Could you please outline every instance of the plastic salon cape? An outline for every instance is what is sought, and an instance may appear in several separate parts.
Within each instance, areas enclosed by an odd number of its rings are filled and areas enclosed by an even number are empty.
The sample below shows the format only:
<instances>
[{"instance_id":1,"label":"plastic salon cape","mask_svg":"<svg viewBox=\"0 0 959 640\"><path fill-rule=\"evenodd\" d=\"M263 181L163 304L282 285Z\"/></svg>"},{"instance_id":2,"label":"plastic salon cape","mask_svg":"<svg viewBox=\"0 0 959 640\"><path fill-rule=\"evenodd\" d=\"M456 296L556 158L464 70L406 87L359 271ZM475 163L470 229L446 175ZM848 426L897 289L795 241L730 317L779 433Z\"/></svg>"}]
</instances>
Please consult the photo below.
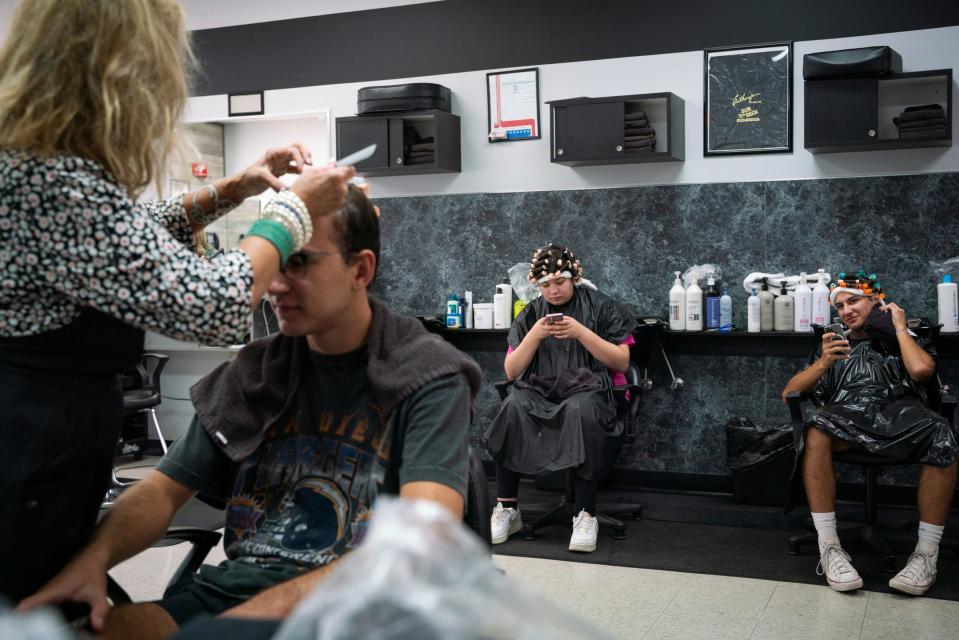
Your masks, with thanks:
<instances>
[{"instance_id":1,"label":"plastic salon cape","mask_svg":"<svg viewBox=\"0 0 959 640\"><path fill-rule=\"evenodd\" d=\"M617 416L609 370L576 340L550 337L541 341L530 365L516 380L512 391L485 434L486 446L494 459L512 471L535 475L572 467L586 480L598 481L607 473L619 452L623 427ZM618 345L629 338L636 325L631 313L616 301L586 286L576 286L571 301L561 306L552 305L540 296L523 309L513 323L508 336L509 345L515 350L536 322L546 314L560 312L573 318L605 340Z\"/></svg>"},{"instance_id":2,"label":"plastic salon cape","mask_svg":"<svg viewBox=\"0 0 959 640\"><path fill-rule=\"evenodd\" d=\"M894 339L888 336L876 337L859 340L850 339L849 359L837 361L815 386L811 397L817 408L807 413L804 428L816 427L833 437L850 443L853 449L938 467L947 467L959 457L959 444L951 426L944 417L926 407L918 385L909 376ZM799 484L802 449L801 442L793 472L793 485ZM935 357L935 351L922 339L917 339L918 344ZM810 358L810 365L821 356L821 344Z\"/></svg>"}]
</instances>

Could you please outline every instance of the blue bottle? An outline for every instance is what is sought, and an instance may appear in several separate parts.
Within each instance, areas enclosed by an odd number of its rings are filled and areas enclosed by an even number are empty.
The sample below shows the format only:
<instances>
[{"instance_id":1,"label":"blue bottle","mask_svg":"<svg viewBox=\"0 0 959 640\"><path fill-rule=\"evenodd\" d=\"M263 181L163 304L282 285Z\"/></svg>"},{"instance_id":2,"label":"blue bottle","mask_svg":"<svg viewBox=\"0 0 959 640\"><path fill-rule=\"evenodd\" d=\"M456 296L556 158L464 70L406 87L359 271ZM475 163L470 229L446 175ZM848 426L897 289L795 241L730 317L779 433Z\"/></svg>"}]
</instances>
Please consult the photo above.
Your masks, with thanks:
<instances>
[{"instance_id":1,"label":"blue bottle","mask_svg":"<svg viewBox=\"0 0 959 640\"><path fill-rule=\"evenodd\" d=\"M715 281L714 275L711 271L708 275L707 286L705 293L706 307L706 329L718 329L720 325L720 293Z\"/></svg>"},{"instance_id":2,"label":"blue bottle","mask_svg":"<svg viewBox=\"0 0 959 640\"><path fill-rule=\"evenodd\" d=\"M446 325L448 329L458 329L462 327L462 314L458 296L454 293L452 293L447 301L446 310Z\"/></svg>"}]
</instances>

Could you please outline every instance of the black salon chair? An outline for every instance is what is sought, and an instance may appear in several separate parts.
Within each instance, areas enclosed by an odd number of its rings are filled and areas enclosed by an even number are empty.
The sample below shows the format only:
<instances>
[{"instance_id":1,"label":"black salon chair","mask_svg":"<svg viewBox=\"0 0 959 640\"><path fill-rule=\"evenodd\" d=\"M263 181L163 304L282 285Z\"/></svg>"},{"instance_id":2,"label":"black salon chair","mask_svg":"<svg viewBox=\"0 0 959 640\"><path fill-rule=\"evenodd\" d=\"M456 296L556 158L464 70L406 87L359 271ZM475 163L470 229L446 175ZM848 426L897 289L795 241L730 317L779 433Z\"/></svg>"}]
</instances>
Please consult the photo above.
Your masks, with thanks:
<instances>
[{"instance_id":1,"label":"black salon chair","mask_svg":"<svg viewBox=\"0 0 959 640\"><path fill-rule=\"evenodd\" d=\"M536 531L543 527L555 524L569 524L575 517L574 468L569 468L564 471L564 496L558 504L524 504L523 509L528 512L545 514L534 520L523 525L524 539L534 540ZM632 357L634 349L631 349L631 360L625 375L627 383L613 388L617 406L617 419L623 422L623 444L631 444L635 439L635 425L639 410L641 389L640 382L640 368ZM620 518L641 519L643 507L639 503L600 503L596 505L598 522L610 529L614 539L625 539L625 524ZM513 381L503 381L495 384L501 400L505 400Z\"/></svg>"},{"instance_id":2,"label":"black salon chair","mask_svg":"<svg viewBox=\"0 0 959 640\"><path fill-rule=\"evenodd\" d=\"M890 544L914 545L917 520L878 521L877 479L883 467L918 464L915 460L889 457L851 449L833 453L833 461L858 465L863 469L865 479L864 524L841 528L840 535L843 544L864 544L882 558L883 572L895 573L895 555ZM954 426L956 399L936 374L925 385L926 404L931 409L941 414ZM787 395L793 430L794 445L798 448L804 436L805 413L804 408L805 394L792 392ZM788 542L789 553L799 555L803 546L817 546L817 533L813 532L791 536ZM915 332L935 345L941 325L913 328ZM959 540L943 539L939 548L948 549L959 549ZM899 536L887 534L907 530L911 533ZM821 340L822 328L817 328L816 334Z\"/></svg>"},{"instance_id":3,"label":"black salon chair","mask_svg":"<svg viewBox=\"0 0 959 640\"><path fill-rule=\"evenodd\" d=\"M138 364L121 375L123 387L123 406L124 420L139 413L144 414L146 425L151 420L157 434L163 454L167 453L167 445L154 410L162 401L160 383L162 370L169 359L167 355L156 353L143 353ZM132 483L118 480L115 465L112 471L111 484L104 498L104 506L112 504L123 490ZM117 446L118 453L124 452L124 442L121 435L121 439Z\"/></svg>"}]
</instances>

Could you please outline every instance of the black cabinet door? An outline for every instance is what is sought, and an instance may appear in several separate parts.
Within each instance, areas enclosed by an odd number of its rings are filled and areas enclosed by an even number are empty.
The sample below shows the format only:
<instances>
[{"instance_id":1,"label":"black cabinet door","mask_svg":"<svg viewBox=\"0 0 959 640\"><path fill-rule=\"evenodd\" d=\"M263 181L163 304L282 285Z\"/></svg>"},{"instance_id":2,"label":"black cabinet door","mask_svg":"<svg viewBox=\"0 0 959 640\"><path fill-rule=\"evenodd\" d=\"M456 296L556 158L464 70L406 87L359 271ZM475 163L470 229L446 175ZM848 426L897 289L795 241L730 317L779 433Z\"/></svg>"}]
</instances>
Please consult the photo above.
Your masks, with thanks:
<instances>
[{"instance_id":1,"label":"black cabinet door","mask_svg":"<svg viewBox=\"0 0 959 640\"><path fill-rule=\"evenodd\" d=\"M581 159L608 158L622 153L624 141L624 102L605 102L584 104L558 105L554 107L553 158L557 161L569 161Z\"/></svg>"},{"instance_id":2,"label":"black cabinet door","mask_svg":"<svg viewBox=\"0 0 959 640\"><path fill-rule=\"evenodd\" d=\"M377 147L372 157L356 164L355 166L357 170L389 167L389 155L388 120L384 118L370 118L359 120L337 120L337 157L342 158L348 155L375 143Z\"/></svg>"},{"instance_id":3,"label":"black cabinet door","mask_svg":"<svg viewBox=\"0 0 959 640\"><path fill-rule=\"evenodd\" d=\"M806 81L805 86L805 146L815 146L831 143L872 141L878 138L878 85L876 79L854 79L852 80L832 80Z\"/></svg>"}]
</instances>

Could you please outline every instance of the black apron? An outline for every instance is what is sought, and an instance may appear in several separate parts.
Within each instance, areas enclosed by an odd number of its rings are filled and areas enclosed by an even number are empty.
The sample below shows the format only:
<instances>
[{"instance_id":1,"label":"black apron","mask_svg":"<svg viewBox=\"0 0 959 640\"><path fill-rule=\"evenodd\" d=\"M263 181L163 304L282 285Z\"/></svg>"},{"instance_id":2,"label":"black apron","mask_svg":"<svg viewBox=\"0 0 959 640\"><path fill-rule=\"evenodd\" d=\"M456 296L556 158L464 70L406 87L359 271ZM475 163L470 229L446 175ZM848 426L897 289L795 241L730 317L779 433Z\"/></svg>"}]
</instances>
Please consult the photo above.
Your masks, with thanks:
<instances>
[{"instance_id":1,"label":"black apron","mask_svg":"<svg viewBox=\"0 0 959 640\"><path fill-rule=\"evenodd\" d=\"M143 332L102 313L87 309L66 327L33 336L0 339L0 596L16 602L39 589L61 569L90 536L96 524L100 506L109 483L114 453L123 422L123 398L118 373L136 364L142 352Z\"/></svg>"}]
</instances>

